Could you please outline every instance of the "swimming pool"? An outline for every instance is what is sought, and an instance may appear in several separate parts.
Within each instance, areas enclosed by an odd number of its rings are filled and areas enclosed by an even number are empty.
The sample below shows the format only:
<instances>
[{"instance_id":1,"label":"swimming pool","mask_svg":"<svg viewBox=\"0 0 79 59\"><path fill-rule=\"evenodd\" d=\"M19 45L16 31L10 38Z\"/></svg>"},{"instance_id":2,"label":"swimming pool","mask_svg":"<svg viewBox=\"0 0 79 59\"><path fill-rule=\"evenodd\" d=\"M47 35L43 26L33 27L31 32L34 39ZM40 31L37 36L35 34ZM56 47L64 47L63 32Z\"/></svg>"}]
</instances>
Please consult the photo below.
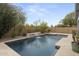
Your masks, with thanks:
<instances>
[{"instance_id":1,"label":"swimming pool","mask_svg":"<svg viewBox=\"0 0 79 59\"><path fill-rule=\"evenodd\" d=\"M55 48L55 44L61 39L68 36L64 35L54 35L50 34L52 35L44 35L33 37L20 40L10 42L4 43L6 44L11 48L18 53L23 56L48 56L55 55L58 49Z\"/></svg>"}]
</instances>

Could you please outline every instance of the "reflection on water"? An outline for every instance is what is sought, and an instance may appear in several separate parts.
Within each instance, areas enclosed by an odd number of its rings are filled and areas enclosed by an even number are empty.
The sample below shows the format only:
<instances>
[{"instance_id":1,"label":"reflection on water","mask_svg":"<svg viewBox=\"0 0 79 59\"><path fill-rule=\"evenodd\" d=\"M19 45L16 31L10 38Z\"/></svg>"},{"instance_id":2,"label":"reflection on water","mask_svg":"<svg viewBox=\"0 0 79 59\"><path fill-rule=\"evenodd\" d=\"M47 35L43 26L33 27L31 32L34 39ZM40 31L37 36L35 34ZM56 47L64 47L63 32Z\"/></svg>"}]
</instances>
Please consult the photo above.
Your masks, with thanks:
<instances>
[{"instance_id":1,"label":"reflection on water","mask_svg":"<svg viewBox=\"0 0 79 59\"><path fill-rule=\"evenodd\" d=\"M56 48L55 50L55 43L60 40L63 36L49 35L43 35L45 36L34 37L22 40L11 42L7 43L5 43L9 46L21 55L23 55L26 56L24 55L29 56L46 56L55 55L55 54L57 50Z\"/></svg>"}]
</instances>

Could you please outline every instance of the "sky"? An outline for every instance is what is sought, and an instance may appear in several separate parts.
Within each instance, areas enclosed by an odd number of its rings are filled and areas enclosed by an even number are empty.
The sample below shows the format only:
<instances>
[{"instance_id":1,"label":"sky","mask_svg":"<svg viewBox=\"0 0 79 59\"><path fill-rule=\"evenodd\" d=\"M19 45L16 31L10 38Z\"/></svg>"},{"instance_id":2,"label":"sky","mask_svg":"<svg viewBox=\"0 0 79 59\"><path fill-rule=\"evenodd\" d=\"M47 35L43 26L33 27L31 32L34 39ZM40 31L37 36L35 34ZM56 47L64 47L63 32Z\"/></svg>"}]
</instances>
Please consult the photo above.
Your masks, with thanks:
<instances>
[{"instance_id":1,"label":"sky","mask_svg":"<svg viewBox=\"0 0 79 59\"><path fill-rule=\"evenodd\" d=\"M22 8L27 17L26 23L32 24L36 21L39 20L47 22L49 26L52 25L54 26L58 24L59 22L60 21L69 13L74 11L75 7L75 4L71 3L15 3L17 4L13 4Z\"/></svg>"}]
</instances>

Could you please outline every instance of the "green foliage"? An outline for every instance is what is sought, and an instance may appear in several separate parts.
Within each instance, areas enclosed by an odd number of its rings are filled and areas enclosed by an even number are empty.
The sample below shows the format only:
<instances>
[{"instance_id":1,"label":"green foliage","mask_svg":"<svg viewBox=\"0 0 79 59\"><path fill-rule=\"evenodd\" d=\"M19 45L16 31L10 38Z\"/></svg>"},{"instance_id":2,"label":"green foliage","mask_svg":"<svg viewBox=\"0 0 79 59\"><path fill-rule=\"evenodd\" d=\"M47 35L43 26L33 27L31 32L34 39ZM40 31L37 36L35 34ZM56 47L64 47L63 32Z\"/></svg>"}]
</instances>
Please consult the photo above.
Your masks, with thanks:
<instances>
[{"instance_id":1,"label":"green foliage","mask_svg":"<svg viewBox=\"0 0 79 59\"><path fill-rule=\"evenodd\" d=\"M75 42L76 30L72 30L72 37L74 42Z\"/></svg>"},{"instance_id":2,"label":"green foliage","mask_svg":"<svg viewBox=\"0 0 79 59\"><path fill-rule=\"evenodd\" d=\"M48 33L51 32L52 29L50 28L48 28L44 31Z\"/></svg>"},{"instance_id":3,"label":"green foliage","mask_svg":"<svg viewBox=\"0 0 79 59\"><path fill-rule=\"evenodd\" d=\"M70 12L72 13L67 14L63 20L61 21L62 25L67 26L65 27L69 27L76 26L77 25L77 21L75 17L75 13L74 12Z\"/></svg>"},{"instance_id":4,"label":"green foliage","mask_svg":"<svg viewBox=\"0 0 79 59\"><path fill-rule=\"evenodd\" d=\"M72 36L75 43L79 44L79 32L78 34L76 30L73 30L72 32Z\"/></svg>"},{"instance_id":5,"label":"green foliage","mask_svg":"<svg viewBox=\"0 0 79 59\"><path fill-rule=\"evenodd\" d=\"M32 25L26 24L26 30L28 33L35 32L35 26L31 24Z\"/></svg>"},{"instance_id":6,"label":"green foliage","mask_svg":"<svg viewBox=\"0 0 79 59\"><path fill-rule=\"evenodd\" d=\"M25 25L21 24L17 25L16 27L12 29L11 33L12 37L19 36L26 36L27 34L26 28Z\"/></svg>"},{"instance_id":7,"label":"green foliage","mask_svg":"<svg viewBox=\"0 0 79 59\"><path fill-rule=\"evenodd\" d=\"M4 4L0 4L0 37L1 37L12 28L16 26L16 25L20 23L24 24L25 20L25 18L24 14L21 9L17 7L10 4L2 3Z\"/></svg>"},{"instance_id":8,"label":"green foliage","mask_svg":"<svg viewBox=\"0 0 79 59\"><path fill-rule=\"evenodd\" d=\"M78 45L79 43L79 34L76 34L75 37L75 41Z\"/></svg>"},{"instance_id":9,"label":"green foliage","mask_svg":"<svg viewBox=\"0 0 79 59\"><path fill-rule=\"evenodd\" d=\"M38 20L34 22L35 30L35 31L43 33L47 31L45 30L48 29L48 25L47 22L41 21L42 20Z\"/></svg>"},{"instance_id":10,"label":"green foliage","mask_svg":"<svg viewBox=\"0 0 79 59\"><path fill-rule=\"evenodd\" d=\"M17 33L14 31L11 32L11 37L14 38L15 38L16 35L17 37Z\"/></svg>"},{"instance_id":11,"label":"green foliage","mask_svg":"<svg viewBox=\"0 0 79 59\"><path fill-rule=\"evenodd\" d=\"M41 34L42 32L43 34L48 27L47 23L45 22L41 22L39 26Z\"/></svg>"},{"instance_id":12,"label":"green foliage","mask_svg":"<svg viewBox=\"0 0 79 59\"><path fill-rule=\"evenodd\" d=\"M42 21L38 20L33 23L35 24L28 25L30 24L26 24L26 29L28 33L33 32L43 32L41 33L48 32L49 31L47 22Z\"/></svg>"},{"instance_id":13,"label":"green foliage","mask_svg":"<svg viewBox=\"0 0 79 59\"><path fill-rule=\"evenodd\" d=\"M64 19L63 21L63 25L70 26L68 27L76 26L77 22L76 19L70 19L72 18L68 19Z\"/></svg>"}]
</instances>

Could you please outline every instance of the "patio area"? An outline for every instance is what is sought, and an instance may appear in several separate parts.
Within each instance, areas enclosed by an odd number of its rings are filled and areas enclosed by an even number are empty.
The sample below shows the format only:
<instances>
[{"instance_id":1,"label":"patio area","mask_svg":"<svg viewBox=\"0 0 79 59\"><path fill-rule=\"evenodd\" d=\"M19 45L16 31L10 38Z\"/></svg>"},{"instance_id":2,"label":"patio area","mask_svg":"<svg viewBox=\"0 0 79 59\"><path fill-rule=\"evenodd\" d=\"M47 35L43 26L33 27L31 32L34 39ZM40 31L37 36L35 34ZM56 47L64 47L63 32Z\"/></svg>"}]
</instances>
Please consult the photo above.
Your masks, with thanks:
<instances>
[{"instance_id":1,"label":"patio area","mask_svg":"<svg viewBox=\"0 0 79 59\"><path fill-rule=\"evenodd\" d=\"M79 53L77 53L73 51L72 50L71 41L72 43L72 35L70 34L69 33L67 38L65 38L61 39L56 45L60 46L60 48L56 54L55 56L79 56Z\"/></svg>"}]
</instances>

